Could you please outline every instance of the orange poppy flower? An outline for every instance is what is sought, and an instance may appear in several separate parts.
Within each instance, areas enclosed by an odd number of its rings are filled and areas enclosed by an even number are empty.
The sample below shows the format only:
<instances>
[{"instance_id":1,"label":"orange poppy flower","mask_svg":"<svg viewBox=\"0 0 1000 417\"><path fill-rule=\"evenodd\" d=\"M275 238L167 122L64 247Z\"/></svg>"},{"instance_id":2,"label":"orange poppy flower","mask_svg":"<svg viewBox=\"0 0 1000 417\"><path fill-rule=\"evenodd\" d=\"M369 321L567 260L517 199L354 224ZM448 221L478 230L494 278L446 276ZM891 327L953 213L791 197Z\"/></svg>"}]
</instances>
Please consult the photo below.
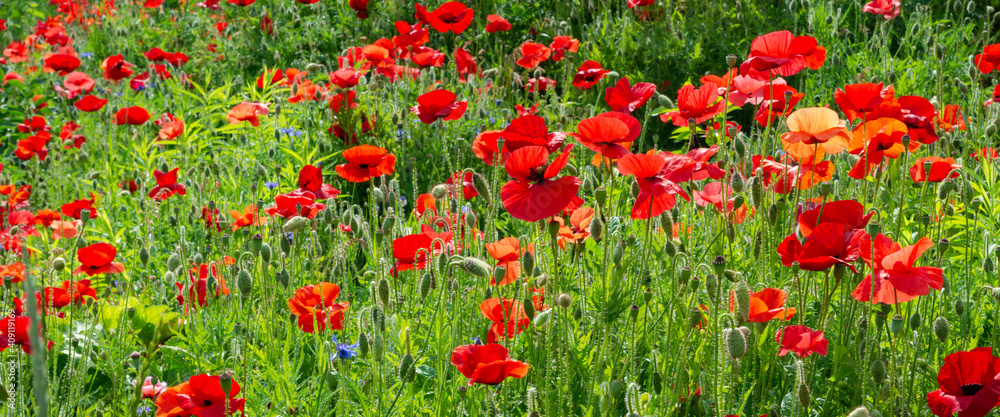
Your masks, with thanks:
<instances>
[{"instance_id":1,"label":"orange poppy flower","mask_svg":"<svg viewBox=\"0 0 1000 417\"><path fill-rule=\"evenodd\" d=\"M12 277L12 282L15 283L23 282L26 269L24 264L20 262L16 262L8 265L0 265L0 278L5 278L8 276Z\"/></svg>"},{"instance_id":2,"label":"orange poppy flower","mask_svg":"<svg viewBox=\"0 0 1000 417\"><path fill-rule=\"evenodd\" d=\"M482 315L493 322L487 338L488 343L495 343L501 338L511 338L520 333L529 325L530 321L525 312L522 304L518 301L494 297L486 300L481 303L480 307ZM506 320L506 326L503 324Z\"/></svg>"},{"instance_id":3,"label":"orange poppy flower","mask_svg":"<svg viewBox=\"0 0 1000 417\"><path fill-rule=\"evenodd\" d=\"M297 324L302 331L309 333L322 332L328 328L332 330L343 330L344 311L350 306L348 302L335 303L340 291L339 285L327 282L322 282L316 285L307 285L295 291L293 298L288 299L287 303L291 312L298 317Z\"/></svg>"},{"instance_id":4,"label":"orange poppy flower","mask_svg":"<svg viewBox=\"0 0 1000 417\"><path fill-rule=\"evenodd\" d=\"M66 221L60 221L53 221L50 226L53 230L52 239L56 240L64 238L73 238L79 236L79 228L82 223L80 220Z\"/></svg>"},{"instance_id":5,"label":"orange poppy flower","mask_svg":"<svg viewBox=\"0 0 1000 417\"><path fill-rule=\"evenodd\" d=\"M826 153L836 154L847 148L851 140L851 136L845 127L847 122L840 119L836 112L828 108L822 107L801 108L789 115L786 121L789 131L782 135L785 151L799 159L811 157L816 153L817 144Z\"/></svg>"},{"instance_id":6,"label":"orange poppy flower","mask_svg":"<svg viewBox=\"0 0 1000 417\"><path fill-rule=\"evenodd\" d=\"M848 174L853 178L861 179L868 175L871 169L882 162L885 157L896 159L904 150L901 137L908 134L908 128L904 123L898 120L889 118L880 118L865 123L855 128L849 148L850 153L860 155L860 159Z\"/></svg>"},{"instance_id":7,"label":"orange poppy flower","mask_svg":"<svg viewBox=\"0 0 1000 417\"><path fill-rule=\"evenodd\" d=\"M516 282L520 275L520 261L521 255L526 252L534 253L534 244L530 243L525 247L521 247L518 238L514 237L508 237L496 242L486 244L485 247L489 253L497 262L497 267L501 266L505 268L506 272L502 280L498 283L495 277L491 277L491 285L495 286L500 285L504 285Z\"/></svg>"},{"instance_id":8,"label":"orange poppy flower","mask_svg":"<svg viewBox=\"0 0 1000 417\"><path fill-rule=\"evenodd\" d=\"M267 103L249 102L245 101L233 107L227 114L227 119L230 124L236 124L247 120L252 126L257 127L260 125L259 116L263 115L267 115L269 111Z\"/></svg>"},{"instance_id":9,"label":"orange poppy flower","mask_svg":"<svg viewBox=\"0 0 1000 417\"><path fill-rule=\"evenodd\" d=\"M232 228L234 231L244 227L253 226L259 226L264 224L264 216L259 215L255 204L251 204L244 209L243 213L233 210L229 211L229 213L233 218Z\"/></svg>"},{"instance_id":10,"label":"orange poppy flower","mask_svg":"<svg viewBox=\"0 0 1000 417\"><path fill-rule=\"evenodd\" d=\"M563 220L560 216L554 218L560 225L557 242L562 249L566 248L567 244L572 243L583 243L590 235L590 224L595 215L595 210L590 207L579 207L571 213L569 225L565 225Z\"/></svg>"},{"instance_id":11,"label":"orange poppy flower","mask_svg":"<svg viewBox=\"0 0 1000 417\"><path fill-rule=\"evenodd\" d=\"M337 165L335 169L340 177L351 182L364 182L373 177L378 177L384 175L390 175L394 172L395 156L385 149L370 145L360 145L343 151L343 157L347 159L348 163Z\"/></svg>"}]
</instances>

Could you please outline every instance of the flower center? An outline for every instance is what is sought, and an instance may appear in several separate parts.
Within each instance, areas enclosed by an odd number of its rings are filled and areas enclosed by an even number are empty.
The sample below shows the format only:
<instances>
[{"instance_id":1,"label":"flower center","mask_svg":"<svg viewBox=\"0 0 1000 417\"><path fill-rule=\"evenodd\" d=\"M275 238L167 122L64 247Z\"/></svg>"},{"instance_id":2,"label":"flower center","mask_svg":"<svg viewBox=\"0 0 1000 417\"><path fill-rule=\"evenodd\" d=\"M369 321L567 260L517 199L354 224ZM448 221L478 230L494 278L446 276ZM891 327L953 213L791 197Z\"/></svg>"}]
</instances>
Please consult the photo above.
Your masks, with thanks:
<instances>
[{"instance_id":1,"label":"flower center","mask_svg":"<svg viewBox=\"0 0 1000 417\"><path fill-rule=\"evenodd\" d=\"M983 385L978 383L972 383L970 384L962 385L961 390L964 396L973 396L980 391L983 387Z\"/></svg>"}]
</instances>

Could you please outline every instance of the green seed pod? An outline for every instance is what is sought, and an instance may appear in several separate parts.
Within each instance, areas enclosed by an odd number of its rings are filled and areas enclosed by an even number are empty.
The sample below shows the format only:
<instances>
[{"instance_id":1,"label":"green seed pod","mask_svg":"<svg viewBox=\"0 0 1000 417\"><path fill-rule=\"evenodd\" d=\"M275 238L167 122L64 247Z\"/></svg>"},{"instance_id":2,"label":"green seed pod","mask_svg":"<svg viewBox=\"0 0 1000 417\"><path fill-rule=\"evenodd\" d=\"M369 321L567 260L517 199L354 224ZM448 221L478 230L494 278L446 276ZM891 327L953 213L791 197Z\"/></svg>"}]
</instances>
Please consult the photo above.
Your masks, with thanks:
<instances>
[{"instance_id":1,"label":"green seed pod","mask_svg":"<svg viewBox=\"0 0 1000 417\"><path fill-rule=\"evenodd\" d=\"M62 257L58 257L53 260L52 265L53 270L57 271L58 272L63 270L66 266L66 262Z\"/></svg>"},{"instance_id":2,"label":"green seed pod","mask_svg":"<svg viewBox=\"0 0 1000 417\"><path fill-rule=\"evenodd\" d=\"M430 273L424 273L421 279L419 288L419 292L422 300L426 300L427 296L428 296L431 289L432 278Z\"/></svg>"},{"instance_id":3,"label":"green seed pod","mask_svg":"<svg viewBox=\"0 0 1000 417\"><path fill-rule=\"evenodd\" d=\"M693 308L689 314L689 325L693 328L700 326L704 317L703 312L697 308Z\"/></svg>"},{"instance_id":4,"label":"green seed pod","mask_svg":"<svg viewBox=\"0 0 1000 417\"><path fill-rule=\"evenodd\" d=\"M376 333L375 335L374 342L372 346L372 352L374 357L377 361L381 362L384 352L384 342L381 333Z\"/></svg>"},{"instance_id":5,"label":"green seed pod","mask_svg":"<svg viewBox=\"0 0 1000 417\"><path fill-rule=\"evenodd\" d=\"M398 375L401 381L405 383L410 382L415 377L415 373L413 368L414 362L414 357L410 354L406 354L401 357L398 370Z\"/></svg>"},{"instance_id":6,"label":"green seed pod","mask_svg":"<svg viewBox=\"0 0 1000 417\"><path fill-rule=\"evenodd\" d=\"M389 283L387 279L383 277L379 281L377 285L377 292L378 298L381 303L383 307L388 308L390 299L390 293L391 291Z\"/></svg>"},{"instance_id":7,"label":"green seed pod","mask_svg":"<svg viewBox=\"0 0 1000 417\"><path fill-rule=\"evenodd\" d=\"M949 333L950 327L948 320L944 316L940 316L933 322L933 331L936 336L942 343L946 342Z\"/></svg>"},{"instance_id":8,"label":"green seed pod","mask_svg":"<svg viewBox=\"0 0 1000 417\"><path fill-rule=\"evenodd\" d=\"M289 273L286 269L282 269L278 274L278 281L282 286L283 288L287 289L289 285L290 277Z\"/></svg>"},{"instance_id":9,"label":"green seed pod","mask_svg":"<svg viewBox=\"0 0 1000 417\"><path fill-rule=\"evenodd\" d=\"M571 306L573 299L572 301L572 296L571 296L567 293L561 293L557 298L557 303L560 307L565 308L567 308Z\"/></svg>"},{"instance_id":10,"label":"green seed pod","mask_svg":"<svg viewBox=\"0 0 1000 417\"><path fill-rule=\"evenodd\" d=\"M960 316L964 314L965 310L965 303L962 299L958 298L960 299L956 299L954 307L956 314L960 315Z\"/></svg>"},{"instance_id":11,"label":"green seed pod","mask_svg":"<svg viewBox=\"0 0 1000 417\"><path fill-rule=\"evenodd\" d=\"M730 179L730 185L735 193L741 193L744 189L745 184L742 176L737 174L733 174Z\"/></svg>"},{"instance_id":12,"label":"green seed pod","mask_svg":"<svg viewBox=\"0 0 1000 417\"><path fill-rule=\"evenodd\" d=\"M873 380L877 383L882 383L886 378L887 374L887 370L885 362L880 359L876 359L871 363L870 368L870 373Z\"/></svg>"},{"instance_id":13,"label":"green seed pod","mask_svg":"<svg viewBox=\"0 0 1000 417\"><path fill-rule=\"evenodd\" d=\"M533 301L531 295L526 296L522 304L527 317L531 321L534 317L536 312Z\"/></svg>"},{"instance_id":14,"label":"green seed pod","mask_svg":"<svg viewBox=\"0 0 1000 417\"><path fill-rule=\"evenodd\" d=\"M724 334L726 341L726 350L730 357L734 359L740 359L746 354L747 346L747 342L742 332L735 329L725 329Z\"/></svg>"},{"instance_id":15,"label":"green seed pod","mask_svg":"<svg viewBox=\"0 0 1000 417\"><path fill-rule=\"evenodd\" d=\"M282 227L282 230L287 233L290 232L296 232L307 226L309 222L306 218L299 216L293 216L292 218L288 219Z\"/></svg>"},{"instance_id":16,"label":"green seed pod","mask_svg":"<svg viewBox=\"0 0 1000 417\"><path fill-rule=\"evenodd\" d=\"M624 252L624 243L620 243L613 246L612 256L612 260L615 266L620 265L623 258Z\"/></svg>"},{"instance_id":17,"label":"green seed pod","mask_svg":"<svg viewBox=\"0 0 1000 417\"><path fill-rule=\"evenodd\" d=\"M904 327L904 321L903 317L899 314L895 314L891 319L890 324L890 329L894 335L898 335L902 331Z\"/></svg>"},{"instance_id":18,"label":"green seed pod","mask_svg":"<svg viewBox=\"0 0 1000 417\"><path fill-rule=\"evenodd\" d=\"M262 242L260 250L260 256L263 262L266 264L270 262L272 254L271 248L268 243Z\"/></svg>"},{"instance_id":19,"label":"green seed pod","mask_svg":"<svg viewBox=\"0 0 1000 417\"><path fill-rule=\"evenodd\" d=\"M756 209L761 211L764 207L764 187L761 180L758 176L754 176L749 179L748 186L750 193L751 204Z\"/></svg>"},{"instance_id":20,"label":"green seed pod","mask_svg":"<svg viewBox=\"0 0 1000 417\"><path fill-rule=\"evenodd\" d=\"M241 295L247 297L251 295L252 287L252 278L246 270L242 269L238 272L237 281L237 286Z\"/></svg>"},{"instance_id":21,"label":"green seed pod","mask_svg":"<svg viewBox=\"0 0 1000 417\"><path fill-rule=\"evenodd\" d=\"M687 284L690 279L692 275L692 270L688 267L682 267L678 275L678 280L679 284L683 286L683 285Z\"/></svg>"},{"instance_id":22,"label":"green seed pod","mask_svg":"<svg viewBox=\"0 0 1000 417\"><path fill-rule=\"evenodd\" d=\"M139 254L139 258L144 267L147 267L148 265L150 255L148 251L144 246L140 250Z\"/></svg>"},{"instance_id":23,"label":"green seed pod","mask_svg":"<svg viewBox=\"0 0 1000 417\"><path fill-rule=\"evenodd\" d=\"M549 309L536 314L532 322L535 327L543 327L548 321L551 314L551 309Z\"/></svg>"},{"instance_id":24,"label":"green seed pod","mask_svg":"<svg viewBox=\"0 0 1000 417\"><path fill-rule=\"evenodd\" d=\"M603 206L606 200L607 196L607 191L604 187L599 187L594 190L594 195L595 199L599 206Z\"/></svg>"},{"instance_id":25,"label":"green seed pod","mask_svg":"<svg viewBox=\"0 0 1000 417\"><path fill-rule=\"evenodd\" d=\"M665 240L663 250L664 253L667 257L672 258L676 256L677 250L676 246L672 240Z\"/></svg>"},{"instance_id":26,"label":"green seed pod","mask_svg":"<svg viewBox=\"0 0 1000 417\"><path fill-rule=\"evenodd\" d=\"M260 253L262 246L263 242L263 238L260 234L256 234L251 237L251 249L255 255Z\"/></svg>"},{"instance_id":27,"label":"green seed pod","mask_svg":"<svg viewBox=\"0 0 1000 417\"><path fill-rule=\"evenodd\" d=\"M724 274L727 261L725 257L721 255L717 255L712 261L712 266L715 272L715 274L720 276Z\"/></svg>"}]
</instances>

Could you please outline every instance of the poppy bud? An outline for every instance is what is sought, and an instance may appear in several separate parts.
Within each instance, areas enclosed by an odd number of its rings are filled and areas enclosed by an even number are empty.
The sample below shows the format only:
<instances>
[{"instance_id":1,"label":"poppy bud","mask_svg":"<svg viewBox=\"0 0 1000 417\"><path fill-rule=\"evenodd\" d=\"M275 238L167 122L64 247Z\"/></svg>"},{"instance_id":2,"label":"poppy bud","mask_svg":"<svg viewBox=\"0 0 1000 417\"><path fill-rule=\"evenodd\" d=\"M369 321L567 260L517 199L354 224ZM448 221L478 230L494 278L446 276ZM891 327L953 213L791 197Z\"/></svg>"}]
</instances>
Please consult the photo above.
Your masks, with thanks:
<instances>
[{"instance_id":1,"label":"poppy bud","mask_svg":"<svg viewBox=\"0 0 1000 417\"><path fill-rule=\"evenodd\" d=\"M674 108L674 104L668 96L664 95L659 95L658 97L658 101L661 107L668 108Z\"/></svg>"},{"instance_id":2,"label":"poppy bud","mask_svg":"<svg viewBox=\"0 0 1000 417\"><path fill-rule=\"evenodd\" d=\"M811 399L811 393L809 387L804 383L799 383L797 390L797 397L801 406L808 409Z\"/></svg>"},{"instance_id":3,"label":"poppy bud","mask_svg":"<svg viewBox=\"0 0 1000 417\"><path fill-rule=\"evenodd\" d=\"M963 315L965 311L965 303L962 299L958 298L960 299L956 299L954 307L955 312L959 315Z\"/></svg>"},{"instance_id":4,"label":"poppy bud","mask_svg":"<svg viewBox=\"0 0 1000 417\"><path fill-rule=\"evenodd\" d=\"M163 276L163 280L169 283L173 283L175 280L175 274L171 271L166 271Z\"/></svg>"},{"instance_id":5,"label":"poppy bud","mask_svg":"<svg viewBox=\"0 0 1000 417\"><path fill-rule=\"evenodd\" d=\"M736 65L738 57L734 54L730 54L726 56L726 61L728 68L732 68Z\"/></svg>"},{"instance_id":6,"label":"poppy bud","mask_svg":"<svg viewBox=\"0 0 1000 417\"><path fill-rule=\"evenodd\" d=\"M277 277L279 284L281 284L283 288L287 289L289 285L290 276L288 271L286 270L288 269L282 269L282 270L278 272Z\"/></svg>"},{"instance_id":7,"label":"poppy bud","mask_svg":"<svg viewBox=\"0 0 1000 417\"><path fill-rule=\"evenodd\" d=\"M172 253L168 258L167 263L167 268L172 271L178 269L181 265L181 260L180 256L176 253Z\"/></svg>"},{"instance_id":8,"label":"poppy bud","mask_svg":"<svg viewBox=\"0 0 1000 417\"><path fill-rule=\"evenodd\" d=\"M700 309L696 308L692 308L689 314L689 324L693 329L701 324L704 317L703 313Z\"/></svg>"},{"instance_id":9,"label":"poppy bud","mask_svg":"<svg viewBox=\"0 0 1000 417\"><path fill-rule=\"evenodd\" d=\"M976 8L976 4L974 0L970 0L966 5L966 9L967 13L971 14L975 13Z\"/></svg>"},{"instance_id":10,"label":"poppy bud","mask_svg":"<svg viewBox=\"0 0 1000 417\"><path fill-rule=\"evenodd\" d=\"M890 387L888 383L888 382L882 384L879 391L879 397L880 397L882 401L884 401L888 400L891 392L890 391Z\"/></svg>"},{"instance_id":11,"label":"poppy bud","mask_svg":"<svg viewBox=\"0 0 1000 417\"><path fill-rule=\"evenodd\" d=\"M233 388L233 384L234 372L228 369L220 375L219 379L221 387L223 391L228 397Z\"/></svg>"},{"instance_id":12,"label":"poppy bud","mask_svg":"<svg viewBox=\"0 0 1000 417\"><path fill-rule=\"evenodd\" d=\"M726 343L725 348L728 355L734 359L739 359L745 356L747 348L747 341L742 332L736 329L724 329L723 334Z\"/></svg>"},{"instance_id":13,"label":"poppy bud","mask_svg":"<svg viewBox=\"0 0 1000 417\"><path fill-rule=\"evenodd\" d=\"M759 210L763 209L764 197L764 191L763 184L759 176L754 176L749 179L749 183L748 183L750 191L751 203L753 207Z\"/></svg>"},{"instance_id":14,"label":"poppy bud","mask_svg":"<svg viewBox=\"0 0 1000 417\"><path fill-rule=\"evenodd\" d=\"M986 126L985 133L987 138L992 138L997 132L997 125L993 123L991 123Z\"/></svg>"},{"instance_id":15,"label":"poppy bud","mask_svg":"<svg viewBox=\"0 0 1000 417\"><path fill-rule=\"evenodd\" d=\"M603 233L604 225L602 221L598 217L594 217L592 220L590 225L591 229L591 236L595 241L599 242L601 238Z\"/></svg>"},{"instance_id":16,"label":"poppy bud","mask_svg":"<svg viewBox=\"0 0 1000 417\"><path fill-rule=\"evenodd\" d=\"M431 289L432 278L430 273L424 273L421 279L419 288L419 292L422 300L426 300L427 296L428 296Z\"/></svg>"},{"instance_id":17,"label":"poppy bud","mask_svg":"<svg viewBox=\"0 0 1000 417\"><path fill-rule=\"evenodd\" d=\"M266 265L271 260L272 252L271 248L268 243L262 241L259 253L262 260Z\"/></svg>"},{"instance_id":18,"label":"poppy bud","mask_svg":"<svg viewBox=\"0 0 1000 417\"><path fill-rule=\"evenodd\" d=\"M476 172L473 176L473 186L476 191L483 200L485 204L489 205L491 202L490 190L489 185L487 181L484 176Z\"/></svg>"},{"instance_id":19,"label":"poppy bud","mask_svg":"<svg viewBox=\"0 0 1000 417\"><path fill-rule=\"evenodd\" d=\"M859 406L851 411L847 416L848 417L870 417L867 408L863 406Z\"/></svg>"},{"instance_id":20,"label":"poppy bud","mask_svg":"<svg viewBox=\"0 0 1000 417\"><path fill-rule=\"evenodd\" d=\"M300 230L308 225L308 221L306 218L296 215L286 221L281 230L287 233L292 232L296 232Z\"/></svg>"},{"instance_id":21,"label":"poppy bud","mask_svg":"<svg viewBox=\"0 0 1000 417\"><path fill-rule=\"evenodd\" d=\"M718 287L718 276L711 274L707 274L705 278L706 291L711 295L714 301L714 296Z\"/></svg>"},{"instance_id":22,"label":"poppy bud","mask_svg":"<svg viewBox=\"0 0 1000 417\"><path fill-rule=\"evenodd\" d=\"M540 312L540 313L536 314L532 322L533 326L537 327L541 327L545 325L549 319L551 313L551 309Z\"/></svg>"},{"instance_id":23,"label":"poppy bud","mask_svg":"<svg viewBox=\"0 0 1000 417\"><path fill-rule=\"evenodd\" d=\"M291 240L285 235L278 235L279 244L279 248L283 254L288 255L291 249Z\"/></svg>"},{"instance_id":24,"label":"poppy bud","mask_svg":"<svg viewBox=\"0 0 1000 417\"><path fill-rule=\"evenodd\" d=\"M933 322L933 331L935 335L942 343L946 342L949 333L950 327L948 320L944 316L940 316Z\"/></svg>"},{"instance_id":25,"label":"poppy bud","mask_svg":"<svg viewBox=\"0 0 1000 417\"><path fill-rule=\"evenodd\" d=\"M415 377L415 373L413 367L414 363L414 359L411 354L407 353L401 357L398 370L398 375L401 381L405 383L411 381Z\"/></svg>"},{"instance_id":26,"label":"poppy bud","mask_svg":"<svg viewBox=\"0 0 1000 417\"><path fill-rule=\"evenodd\" d=\"M887 373L886 366L885 362L880 359L875 359L870 366L870 372L873 379L876 383L880 383L886 380Z\"/></svg>"},{"instance_id":27,"label":"poppy bud","mask_svg":"<svg viewBox=\"0 0 1000 417\"><path fill-rule=\"evenodd\" d=\"M736 193L741 193L744 189L745 182L742 176L737 174L733 174L730 179L730 185Z\"/></svg>"},{"instance_id":28,"label":"poppy bud","mask_svg":"<svg viewBox=\"0 0 1000 417\"><path fill-rule=\"evenodd\" d=\"M250 296L252 288L252 278L247 270L241 269L238 274L237 279L237 286L242 296L246 297Z\"/></svg>"},{"instance_id":29,"label":"poppy bud","mask_svg":"<svg viewBox=\"0 0 1000 417\"><path fill-rule=\"evenodd\" d=\"M440 199L444 198L447 194L447 186L442 184L438 184L432 188L431 194L434 199Z\"/></svg>"},{"instance_id":30,"label":"poppy bud","mask_svg":"<svg viewBox=\"0 0 1000 417\"><path fill-rule=\"evenodd\" d=\"M490 265L480 259L472 257L468 257L461 260L451 262L452 265L457 264L458 267L471 275L482 278L490 277L492 274Z\"/></svg>"},{"instance_id":31,"label":"poppy bud","mask_svg":"<svg viewBox=\"0 0 1000 417\"><path fill-rule=\"evenodd\" d=\"M771 204L768 208L767 213L767 218L768 222L771 226L775 226L778 218L778 208L775 204Z\"/></svg>"},{"instance_id":32,"label":"poppy bud","mask_svg":"<svg viewBox=\"0 0 1000 417\"><path fill-rule=\"evenodd\" d=\"M745 281L739 281L734 287L734 295L736 306L737 317L740 323L747 322L749 319L750 303L750 289Z\"/></svg>"},{"instance_id":33,"label":"poppy bud","mask_svg":"<svg viewBox=\"0 0 1000 417\"><path fill-rule=\"evenodd\" d=\"M665 240L663 248L664 255L672 259L677 253L677 248L672 240Z\"/></svg>"},{"instance_id":34,"label":"poppy bud","mask_svg":"<svg viewBox=\"0 0 1000 417\"><path fill-rule=\"evenodd\" d=\"M386 308L389 306L390 294L391 291L389 283L387 279L383 277L384 278L380 279L377 285L377 292L378 298L382 305Z\"/></svg>"},{"instance_id":35,"label":"poppy bud","mask_svg":"<svg viewBox=\"0 0 1000 417\"><path fill-rule=\"evenodd\" d=\"M692 275L692 271L690 267L682 267L678 276L678 281L681 286L685 285L690 279Z\"/></svg>"}]
</instances>

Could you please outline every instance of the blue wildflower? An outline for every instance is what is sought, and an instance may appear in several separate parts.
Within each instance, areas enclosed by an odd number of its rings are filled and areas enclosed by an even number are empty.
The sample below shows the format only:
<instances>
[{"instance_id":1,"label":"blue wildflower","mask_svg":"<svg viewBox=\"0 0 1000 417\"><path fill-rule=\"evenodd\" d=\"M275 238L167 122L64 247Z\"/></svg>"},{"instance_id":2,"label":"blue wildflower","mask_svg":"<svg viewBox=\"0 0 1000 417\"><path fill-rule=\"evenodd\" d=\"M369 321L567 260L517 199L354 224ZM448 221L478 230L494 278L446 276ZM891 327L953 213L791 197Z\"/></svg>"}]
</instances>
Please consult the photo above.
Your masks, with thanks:
<instances>
[{"instance_id":1,"label":"blue wildflower","mask_svg":"<svg viewBox=\"0 0 1000 417\"><path fill-rule=\"evenodd\" d=\"M84 52L79 55L83 58L90 58L92 55L92 53L88 52Z\"/></svg>"},{"instance_id":2,"label":"blue wildflower","mask_svg":"<svg viewBox=\"0 0 1000 417\"><path fill-rule=\"evenodd\" d=\"M350 344L344 343L340 343L337 338L335 333L332 337L332 341L336 349L336 353L335 357L332 357L331 360L338 358L342 360L346 360L350 359L354 357L358 354L357 350L359 346L359 343Z\"/></svg>"},{"instance_id":3,"label":"blue wildflower","mask_svg":"<svg viewBox=\"0 0 1000 417\"><path fill-rule=\"evenodd\" d=\"M472 341L477 345L483 345L483 344L480 337L478 336L474 336L476 337L472 337L471 340Z\"/></svg>"},{"instance_id":4,"label":"blue wildflower","mask_svg":"<svg viewBox=\"0 0 1000 417\"><path fill-rule=\"evenodd\" d=\"M274 182L265 182L264 185L268 190L272 190L276 188L278 185L278 183Z\"/></svg>"}]
</instances>

